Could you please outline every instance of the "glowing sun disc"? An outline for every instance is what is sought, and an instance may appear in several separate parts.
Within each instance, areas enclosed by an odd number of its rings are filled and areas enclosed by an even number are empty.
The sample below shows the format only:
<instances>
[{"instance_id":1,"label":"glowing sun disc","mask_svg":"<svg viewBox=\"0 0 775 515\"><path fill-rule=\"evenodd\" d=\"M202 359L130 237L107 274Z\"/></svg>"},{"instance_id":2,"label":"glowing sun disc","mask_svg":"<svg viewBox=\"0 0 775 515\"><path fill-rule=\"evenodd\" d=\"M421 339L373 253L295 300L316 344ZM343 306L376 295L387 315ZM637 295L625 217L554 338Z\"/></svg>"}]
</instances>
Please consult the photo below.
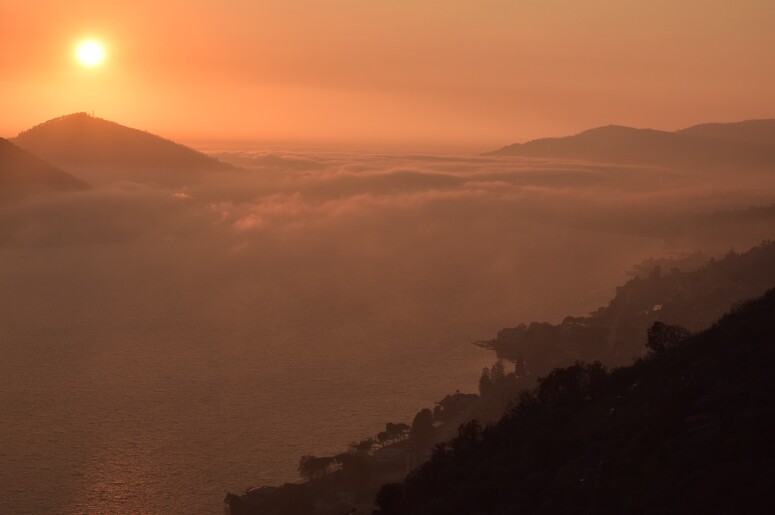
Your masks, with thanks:
<instances>
[{"instance_id":1,"label":"glowing sun disc","mask_svg":"<svg viewBox=\"0 0 775 515\"><path fill-rule=\"evenodd\" d=\"M100 65L104 61L105 55L104 47L97 40L86 40L79 43L76 48L76 57L79 63L87 67L94 67Z\"/></svg>"}]
</instances>

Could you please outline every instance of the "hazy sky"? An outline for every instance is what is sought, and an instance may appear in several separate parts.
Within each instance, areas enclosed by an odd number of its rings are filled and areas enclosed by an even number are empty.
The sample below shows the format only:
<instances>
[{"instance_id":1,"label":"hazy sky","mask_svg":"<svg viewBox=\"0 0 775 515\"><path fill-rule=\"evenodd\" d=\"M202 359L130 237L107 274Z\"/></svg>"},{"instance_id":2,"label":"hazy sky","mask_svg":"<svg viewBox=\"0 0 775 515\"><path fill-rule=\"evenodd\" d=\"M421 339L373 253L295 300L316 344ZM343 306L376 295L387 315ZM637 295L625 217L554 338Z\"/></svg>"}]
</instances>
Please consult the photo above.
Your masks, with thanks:
<instances>
[{"instance_id":1,"label":"hazy sky","mask_svg":"<svg viewBox=\"0 0 775 515\"><path fill-rule=\"evenodd\" d=\"M0 13L0 135L7 137L46 119L73 112L94 110L98 116L188 142L228 139L344 143L465 143L485 149L538 136L563 134L606 123L673 129L704 121L728 121L775 116L775 3L771 0L358 0L195 0L175 1L1 0ZM87 37L99 38L109 51L105 65L95 69L80 68L73 57L75 43Z\"/></svg>"}]
</instances>

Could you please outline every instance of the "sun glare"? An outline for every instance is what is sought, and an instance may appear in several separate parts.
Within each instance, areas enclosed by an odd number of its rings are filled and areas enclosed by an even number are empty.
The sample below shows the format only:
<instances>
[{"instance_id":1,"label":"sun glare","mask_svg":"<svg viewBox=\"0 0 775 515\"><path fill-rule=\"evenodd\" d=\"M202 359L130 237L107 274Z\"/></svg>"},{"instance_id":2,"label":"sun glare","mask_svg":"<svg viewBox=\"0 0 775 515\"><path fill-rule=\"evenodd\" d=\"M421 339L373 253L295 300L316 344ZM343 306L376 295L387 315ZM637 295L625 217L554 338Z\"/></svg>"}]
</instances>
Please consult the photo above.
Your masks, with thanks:
<instances>
[{"instance_id":1,"label":"sun glare","mask_svg":"<svg viewBox=\"0 0 775 515\"><path fill-rule=\"evenodd\" d=\"M79 43L76 48L76 58L81 65L88 67L94 67L102 64L105 58L105 51L103 45L99 42L95 40L86 40Z\"/></svg>"}]
</instances>

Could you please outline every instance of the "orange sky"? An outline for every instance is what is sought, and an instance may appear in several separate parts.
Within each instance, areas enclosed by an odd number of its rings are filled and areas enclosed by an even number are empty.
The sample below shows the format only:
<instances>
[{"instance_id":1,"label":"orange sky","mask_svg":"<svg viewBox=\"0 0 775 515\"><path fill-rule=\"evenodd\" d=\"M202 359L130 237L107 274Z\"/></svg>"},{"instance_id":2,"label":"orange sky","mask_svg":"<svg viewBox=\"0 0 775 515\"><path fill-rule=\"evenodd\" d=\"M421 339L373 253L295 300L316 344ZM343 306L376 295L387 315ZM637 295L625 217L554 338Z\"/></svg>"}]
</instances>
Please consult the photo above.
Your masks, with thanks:
<instances>
[{"instance_id":1,"label":"orange sky","mask_svg":"<svg viewBox=\"0 0 775 515\"><path fill-rule=\"evenodd\" d=\"M775 3L771 0L493 0L255 0L5 1L0 2L0 134L7 137L41 121L72 112L94 110L98 116L186 142L257 140L297 142L440 145L459 144L485 149L538 136L564 134L607 123L674 129L705 121L728 121L775 116ZM79 67L72 56L75 43L88 36L103 40L109 52L105 66L89 70Z\"/></svg>"}]
</instances>

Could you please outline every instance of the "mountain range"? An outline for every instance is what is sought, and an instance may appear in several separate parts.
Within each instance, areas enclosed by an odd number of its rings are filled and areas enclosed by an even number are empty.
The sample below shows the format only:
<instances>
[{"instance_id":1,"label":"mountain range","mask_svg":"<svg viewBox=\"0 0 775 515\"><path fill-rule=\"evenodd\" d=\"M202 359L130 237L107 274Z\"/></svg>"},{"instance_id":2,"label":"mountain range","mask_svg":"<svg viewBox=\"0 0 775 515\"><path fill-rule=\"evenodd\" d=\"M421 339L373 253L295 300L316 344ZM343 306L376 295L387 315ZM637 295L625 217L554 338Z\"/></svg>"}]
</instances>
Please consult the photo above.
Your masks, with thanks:
<instances>
[{"instance_id":1,"label":"mountain range","mask_svg":"<svg viewBox=\"0 0 775 515\"><path fill-rule=\"evenodd\" d=\"M126 181L181 186L201 174L235 168L230 165L191 148L147 132L131 128L81 112L49 120L23 132L11 140L3 140L0 184L3 188L2 198L39 191L80 188L86 187L83 179L94 186L119 181ZM486 155L581 160L606 163L703 170L771 171L775 169L775 118L731 123L707 123L672 132L612 125L591 129L572 136L539 139L504 147ZM18 146L28 152L20 155Z\"/></svg>"},{"instance_id":2,"label":"mountain range","mask_svg":"<svg viewBox=\"0 0 775 515\"><path fill-rule=\"evenodd\" d=\"M641 129L615 125L594 128L572 136L540 139L509 145L486 155L572 159L608 163L659 166L690 169L725 169L737 167L759 170L769 170L775 167L775 118L731 123L712 123L699 125L672 132L650 129Z\"/></svg>"}]
</instances>

